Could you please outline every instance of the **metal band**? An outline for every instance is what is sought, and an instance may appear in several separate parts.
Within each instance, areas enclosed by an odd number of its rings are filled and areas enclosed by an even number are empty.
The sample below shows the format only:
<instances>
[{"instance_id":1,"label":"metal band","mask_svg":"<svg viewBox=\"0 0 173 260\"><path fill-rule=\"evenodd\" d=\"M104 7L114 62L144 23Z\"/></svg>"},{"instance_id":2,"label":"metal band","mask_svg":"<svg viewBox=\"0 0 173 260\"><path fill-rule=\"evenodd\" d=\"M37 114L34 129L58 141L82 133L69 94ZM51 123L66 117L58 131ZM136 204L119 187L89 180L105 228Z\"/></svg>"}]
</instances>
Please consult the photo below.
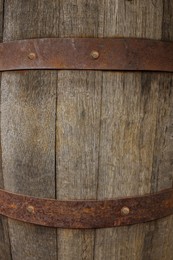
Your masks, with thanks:
<instances>
[{"instance_id":1,"label":"metal band","mask_svg":"<svg viewBox=\"0 0 173 260\"><path fill-rule=\"evenodd\" d=\"M38 69L77 69L104 70L143 71L162 71L173 72L173 42L166 42L154 40L131 38L76 38L72 39L64 38L50 38L46 39L37 39L21 40L13 42L3 43L0 44L0 71Z\"/></svg>"},{"instance_id":2,"label":"metal band","mask_svg":"<svg viewBox=\"0 0 173 260\"><path fill-rule=\"evenodd\" d=\"M51 227L72 228L101 228L135 224L155 220L173 214L173 189L169 189L153 194L149 194L144 196L128 197L112 200L87 200L61 201L50 199L37 198L11 193L0 189L0 214L8 217L14 219L39 225Z\"/></svg>"},{"instance_id":3,"label":"metal band","mask_svg":"<svg viewBox=\"0 0 173 260\"><path fill-rule=\"evenodd\" d=\"M85 69L98 70L157 71L162 71L173 72L173 42L164 42L152 40L141 39L119 38L104 39L94 38L89 39L85 38L81 39L62 39L37 39L25 40L0 44L0 71L31 69ZM0 189L0 214L8 217L14 219L35 224L52 227L71 228L100 228L136 224L158 219L173 214L173 188L157 193L143 196L122 198L113 200L105 200L101 201L97 200L63 201L37 198L11 193Z\"/></svg>"}]
</instances>

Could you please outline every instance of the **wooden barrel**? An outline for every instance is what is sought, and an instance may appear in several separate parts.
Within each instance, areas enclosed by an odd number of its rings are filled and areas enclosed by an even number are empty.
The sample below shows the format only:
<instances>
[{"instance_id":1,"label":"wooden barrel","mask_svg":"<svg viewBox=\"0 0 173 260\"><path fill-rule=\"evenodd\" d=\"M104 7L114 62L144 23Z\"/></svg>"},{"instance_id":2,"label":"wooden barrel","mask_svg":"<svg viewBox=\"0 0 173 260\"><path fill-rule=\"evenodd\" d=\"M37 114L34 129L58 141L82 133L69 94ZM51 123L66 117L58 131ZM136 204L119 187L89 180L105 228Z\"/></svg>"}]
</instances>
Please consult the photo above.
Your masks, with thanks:
<instances>
[{"instance_id":1,"label":"wooden barrel","mask_svg":"<svg viewBox=\"0 0 173 260\"><path fill-rule=\"evenodd\" d=\"M152 193L172 187L173 169L172 165L173 159L173 77L172 73L152 72L78 71L72 71L42 70L40 71L23 71L3 72L1 76L1 163L0 180L1 188L11 192L42 198L50 198L60 200L96 199L101 200ZM142 0L90 1L60 0L48 1L0 0L1 41L6 42L17 40L34 38L65 37L136 37L160 40L173 40L173 4L171 0ZM128 226L97 229L73 229L44 227L18 221L3 217L0 218L0 260L92 260L119 260L123 259L136 260L173 260L173 220L172 215L155 221Z\"/></svg>"}]
</instances>

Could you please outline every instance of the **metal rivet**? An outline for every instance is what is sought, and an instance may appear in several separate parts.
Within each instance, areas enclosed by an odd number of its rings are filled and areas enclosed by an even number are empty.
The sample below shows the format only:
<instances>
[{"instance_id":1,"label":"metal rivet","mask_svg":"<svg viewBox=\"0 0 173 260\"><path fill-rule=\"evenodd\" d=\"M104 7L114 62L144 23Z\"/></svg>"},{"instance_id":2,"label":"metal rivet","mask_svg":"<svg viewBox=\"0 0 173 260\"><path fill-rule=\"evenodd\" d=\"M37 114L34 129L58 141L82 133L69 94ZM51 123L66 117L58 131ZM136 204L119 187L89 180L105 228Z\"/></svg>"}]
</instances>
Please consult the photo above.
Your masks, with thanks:
<instances>
[{"instance_id":1,"label":"metal rivet","mask_svg":"<svg viewBox=\"0 0 173 260\"><path fill-rule=\"evenodd\" d=\"M99 58L99 52L94 50L91 52L91 54L92 58L97 59Z\"/></svg>"},{"instance_id":2,"label":"metal rivet","mask_svg":"<svg viewBox=\"0 0 173 260\"><path fill-rule=\"evenodd\" d=\"M128 207L124 206L121 210L121 214L124 215L128 215L130 213L130 209Z\"/></svg>"},{"instance_id":3,"label":"metal rivet","mask_svg":"<svg viewBox=\"0 0 173 260\"><path fill-rule=\"evenodd\" d=\"M29 53L28 57L30 60L34 60L36 58L36 54L34 53Z\"/></svg>"},{"instance_id":4,"label":"metal rivet","mask_svg":"<svg viewBox=\"0 0 173 260\"><path fill-rule=\"evenodd\" d=\"M30 206L27 207L27 211L30 213L34 213L34 207L30 205Z\"/></svg>"}]
</instances>

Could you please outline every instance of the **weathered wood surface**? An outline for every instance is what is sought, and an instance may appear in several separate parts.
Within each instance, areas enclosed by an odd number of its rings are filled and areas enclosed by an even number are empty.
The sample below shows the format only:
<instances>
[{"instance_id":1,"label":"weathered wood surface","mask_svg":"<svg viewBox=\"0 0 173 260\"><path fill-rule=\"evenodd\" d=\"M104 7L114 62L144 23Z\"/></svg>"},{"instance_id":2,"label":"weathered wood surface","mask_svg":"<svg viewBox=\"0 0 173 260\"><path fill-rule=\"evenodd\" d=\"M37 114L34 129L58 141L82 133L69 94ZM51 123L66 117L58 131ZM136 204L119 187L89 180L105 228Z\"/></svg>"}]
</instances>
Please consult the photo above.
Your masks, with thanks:
<instances>
[{"instance_id":1,"label":"weathered wood surface","mask_svg":"<svg viewBox=\"0 0 173 260\"><path fill-rule=\"evenodd\" d=\"M102 83L96 87L101 90L101 103L99 94L95 107L100 113L99 137L94 138L87 131L83 139L83 129L86 123L79 118L82 109L79 105L84 98L79 98L79 90L76 95L73 85L78 89L78 85L81 84L80 91L85 85L78 80L77 84L73 76L76 72L61 72L59 78L59 87L61 91L60 99L58 103L57 138L57 168L58 194L60 198L82 198L86 196L84 192L89 175L83 180L80 176L86 173L88 167L83 158L88 157L88 140L84 150L80 149L85 143L88 137L92 138L94 148L99 144L99 149L95 150L96 155L98 151L99 176L94 185L98 185L97 198L108 198L138 194L142 194L171 186L171 180L171 155L166 160L169 167L165 167L165 158L161 159L164 175L160 181L161 187L154 188L157 184L158 169L154 168L155 156L163 157L162 148L159 147L160 140L156 135L159 130L163 144L166 137L170 142L170 136L158 128L159 114L158 109L164 113L164 127L171 125L171 102L172 98L169 94L172 87L171 83L165 84L165 89L162 83L168 77L163 75L148 73L113 73L107 72L102 74ZM165 225L169 226L172 218L168 218L157 223L146 224L116 229L97 230L93 245L93 231L91 231L89 239L83 238L84 234L78 231L69 231L63 230L58 232L59 250L58 252L60 259L92 259L94 254L94 259L171 259L173 251L169 245L170 238L173 236ZM98 36L134 36L158 39L162 38L162 24L163 10L162 1L107 1L104 5L102 1L95 8L95 24ZM59 36L93 36L93 6L88 6L87 18L84 3L75 2L67 3L63 1L61 8L63 20L62 25L63 33ZM88 127L93 128L93 121L88 123ZM95 129L99 128L96 120ZM156 247L157 242L163 246ZM156 151L156 145L161 149ZM91 32L88 31L91 23ZM85 114L89 113L87 107ZM64 80L60 76L64 74ZM94 191L90 189L90 195ZM94 194L86 198L91 198ZM170 168L169 172L164 173Z\"/></svg>"},{"instance_id":2,"label":"weathered wood surface","mask_svg":"<svg viewBox=\"0 0 173 260\"><path fill-rule=\"evenodd\" d=\"M158 190L172 186L171 145L171 134L172 120L171 113L173 111L172 75L145 73L126 74L122 73L103 73L102 109L101 122L100 157L98 191L98 198L107 198L137 194L143 194L147 192ZM172 259L173 250L172 246L173 236L173 232L171 229L172 217L153 223L115 229L100 230L96 231L95 254L95 259L166 259ZM123 1L116 3L113 9L113 2L109 1L108 8L105 12L112 14L106 17L105 24L104 36L114 36L116 33L124 36L135 36L158 39L162 38L162 29L163 7L162 1Z\"/></svg>"},{"instance_id":3,"label":"weathered wood surface","mask_svg":"<svg viewBox=\"0 0 173 260\"><path fill-rule=\"evenodd\" d=\"M161 190L172 186L173 130L173 74L159 73L139 73L74 71L46 72L39 72L17 72L3 73L1 92L2 128L2 154L3 176L6 189L35 196L63 199L100 199L142 194ZM103 37L126 36L173 40L173 5L170 0L151 0L81 1L72 0L42 1L6 0L5 5L4 41L37 37ZM12 259L17 260L30 259L89 260L118 260L122 259L137 260L172 260L173 250L173 216L151 223L119 228L81 231L77 230L57 230L38 227L9 220L9 228L12 247Z\"/></svg>"},{"instance_id":4,"label":"weathered wood surface","mask_svg":"<svg viewBox=\"0 0 173 260\"><path fill-rule=\"evenodd\" d=\"M1 101L2 99L2 158L4 185L7 190L34 196L55 198L55 120L56 98L56 84L57 72L51 71L26 71L22 72L3 73L2 78ZM49 1L29 1L17 0L15 1L5 1L5 13L3 41L7 41L35 37L48 37L51 35L58 36L56 19L53 15L57 13L58 5L55 1L53 8ZM9 220L9 227L11 246L12 260L57 259L56 240L56 229L40 227Z\"/></svg>"},{"instance_id":5,"label":"weathered wood surface","mask_svg":"<svg viewBox=\"0 0 173 260\"><path fill-rule=\"evenodd\" d=\"M57 94L57 148L56 152L57 162L57 199L92 199L96 198L97 182L98 166L100 115L102 72L68 71L59 72ZM66 1L60 1L60 18L59 37L95 37L102 36L102 24L100 24L103 19L103 1ZM69 259L83 259L81 260L93 259L94 249L94 230L81 231L65 230L58 230L58 259L66 260Z\"/></svg>"},{"instance_id":6,"label":"weathered wood surface","mask_svg":"<svg viewBox=\"0 0 173 260\"><path fill-rule=\"evenodd\" d=\"M7 219L1 216L0 219L0 259L3 260L10 260L11 258L11 253L9 237L8 230L8 224ZM0 3L0 42L2 42L3 38L3 10L3 1L1 0ZM4 188L3 176L2 167L2 156L1 145L0 147L0 155L1 153L0 160L0 188ZM1 73L0 75L0 80L1 78ZM1 129L0 132L1 134Z\"/></svg>"},{"instance_id":7,"label":"weathered wood surface","mask_svg":"<svg viewBox=\"0 0 173 260\"><path fill-rule=\"evenodd\" d=\"M171 79L172 75L162 75L150 73L135 74L113 73L103 73L102 109L101 122L100 156L98 192L98 198L107 198L137 194L143 194L147 192L153 191L172 186L171 146L171 139L170 130L172 123L171 111L173 110L172 104L173 98ZM115 229L100 230L96 231L95 254L96 259L168 259L172 259L173 250L172 245L173 237L173 233L171 229L172 217L153 223ZM113 2L109 1L108 8L105 12L111 14L105 18L105 36L113 36L118 34L125 36L134 36L158 39L162 38L162 29L163 7L162 1L117 1L113 9Z\"/></svg>"}]
</instances>

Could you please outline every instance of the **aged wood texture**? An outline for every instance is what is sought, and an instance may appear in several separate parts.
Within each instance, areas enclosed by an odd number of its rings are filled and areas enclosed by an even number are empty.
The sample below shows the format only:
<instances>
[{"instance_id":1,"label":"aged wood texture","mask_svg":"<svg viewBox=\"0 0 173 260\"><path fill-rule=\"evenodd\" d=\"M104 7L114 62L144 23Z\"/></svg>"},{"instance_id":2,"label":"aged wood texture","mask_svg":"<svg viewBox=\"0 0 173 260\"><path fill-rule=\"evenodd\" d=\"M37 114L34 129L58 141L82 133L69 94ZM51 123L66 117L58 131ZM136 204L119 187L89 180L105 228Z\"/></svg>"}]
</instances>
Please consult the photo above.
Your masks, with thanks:
<instances>
[{"instance_id":1,"label":"aged wood texture","mask_svg":"<svg viewBox=\"0 0 173 260\"><path fill-rule=\"evenodd\" d=\"M171 145L171 136L172 120L171 116L173 95L171 82L172 75L165 75L157 73L109 73L103 73L103 87L102 94L100 151L98 189L98 198L106 198L136 194L143 194L147 192L159 190L163 188L172 186ZM96 231L95 250L95 258L100 260L109 259L113 260L116 259L160 259L171 260L173 251L172 246L173 232L171 231L172 223L172 216L163 220L152 223L114 229L100 230ZM162 1L108 1L104 8L105 12L104 32L104 36L114 36L118 34L126 36L135 36L159 39L162 37L162 27L163 5Z\"/></svg>"},{"instance_id":2,"label":"aged wood texture","mask_svg":"<svg viewBox=\"0 0 173 260\"><path fill-rule=\"evenodd\" d=\"M172 159L173 157L173 90L173 78L172 74L160 74L159 82L158 97L158 106L155 138L155 142L153 156L153 162L151 184L151 191L157 191L164 188L172 187L173 173ZM149 226L149 231L146 236L145 241L145 246L143 251L144 259L157 259L172 260L173 254L173 216L161 220L156 222L155 222ZM161 36L163 40L173 40L173 2L163 0L163 5L162 35Z\"/></svg>"},{"instance_id":3,"label":"aged wood texture","mask_svg":"<svg viewBox=\"0 0 173 260\"><path fill-rule=\"evenodd\" d=\"M118 196L139 195L152 191L158 191L172 186L172 153L173 97L172 86L173 78L172 74L150 73L142 73L67 71L58 72L52 71L38 72L17 72L3 73L1 94L2 126L1 132L2 138L2 163L5 188L13 192L19 192L34 196L62 199L99 199L114 198ZM85 1L70 0L44 1L5 0L4 41L19 39L39 37L101 37L126 36L173 40L172 29L173 8L171 0L131 0ZM137 260L172 260L173 248L172 216L155 222L127 227L99 230L86 230L82 231L58 229L57 234L55 229L38 227L9 220L9 227L12 250L12 259L17 260L45 259L74 260L80 259L85 260L118 260L122 259ZM8 235L5 231L6 237L6 245L8 249Z\"/></svg>"},{"instance_id":4,"label":"aged wood texture","mask_svg":"<svg viewBox=\"0 0 173 260\"><path fill-rule=\"evenodd\" d=\"M99 141L100 115L102 72L80 71L62 71L58 74L57 101L57 138L56 147L57 169L57 199L96 199ZM70 1L60 1L60 22L59 33L60 37L95 37L102 36L102 30L103 14L104 10L103 5L103 1L78 1L74 0ZM58 232L58 259L65 260L77 260L75 259L88 260L93 259L94 235L94 230L66 230L60 229Z\"/></svg>"},{"instance_id":5,"label":"aged wood texture","mask_svg":"<svg viewBox=\"0 0 173 260\"><path fill-rule=\"evenodd\" d=\"M21 72L3 73L2 80L2 88L1 92L2 98L2 159L4 183L5 189L15 192L18 192L29 195L42 197L55 198L55 117L56 95L56 84L57 72L51 71L37 71L29 72ZM58 12L58 1L54 1L53 5L50 1L39 1L7 0L4 7L5 11L4 18L4 41L16 40L25 38L58 36L56 15ZM9 220L9 228L12 252L12 260L21 260L48 259L53 260L57 259L56 242L56 229L45 228Z\"/></svg>"},{"instance_id":6,"label":"aged wood texture","mask_svg":"<svg viewBox=\"0 0 173 260\"><path fill-rule=\"evenodd\" d=\"M1 216L0 219L0 259L5 260L9 260L11 259L11 255L10 251L11 251L9 238L8 231L8 224L7 219ZM4 5L2 0L0 2L0 42L2 42L3 38L3 26L4 28L3 19L3 14L4 16L3 9ZM1 144L0 147L0 188L4 188L3 174L2 169L2 155ZM1 73L0 75L0 81L1 79ZM0 116L1 118L1 114ZM1 129L0 131L1 133Z\"/></svg>"}]
</instances>

